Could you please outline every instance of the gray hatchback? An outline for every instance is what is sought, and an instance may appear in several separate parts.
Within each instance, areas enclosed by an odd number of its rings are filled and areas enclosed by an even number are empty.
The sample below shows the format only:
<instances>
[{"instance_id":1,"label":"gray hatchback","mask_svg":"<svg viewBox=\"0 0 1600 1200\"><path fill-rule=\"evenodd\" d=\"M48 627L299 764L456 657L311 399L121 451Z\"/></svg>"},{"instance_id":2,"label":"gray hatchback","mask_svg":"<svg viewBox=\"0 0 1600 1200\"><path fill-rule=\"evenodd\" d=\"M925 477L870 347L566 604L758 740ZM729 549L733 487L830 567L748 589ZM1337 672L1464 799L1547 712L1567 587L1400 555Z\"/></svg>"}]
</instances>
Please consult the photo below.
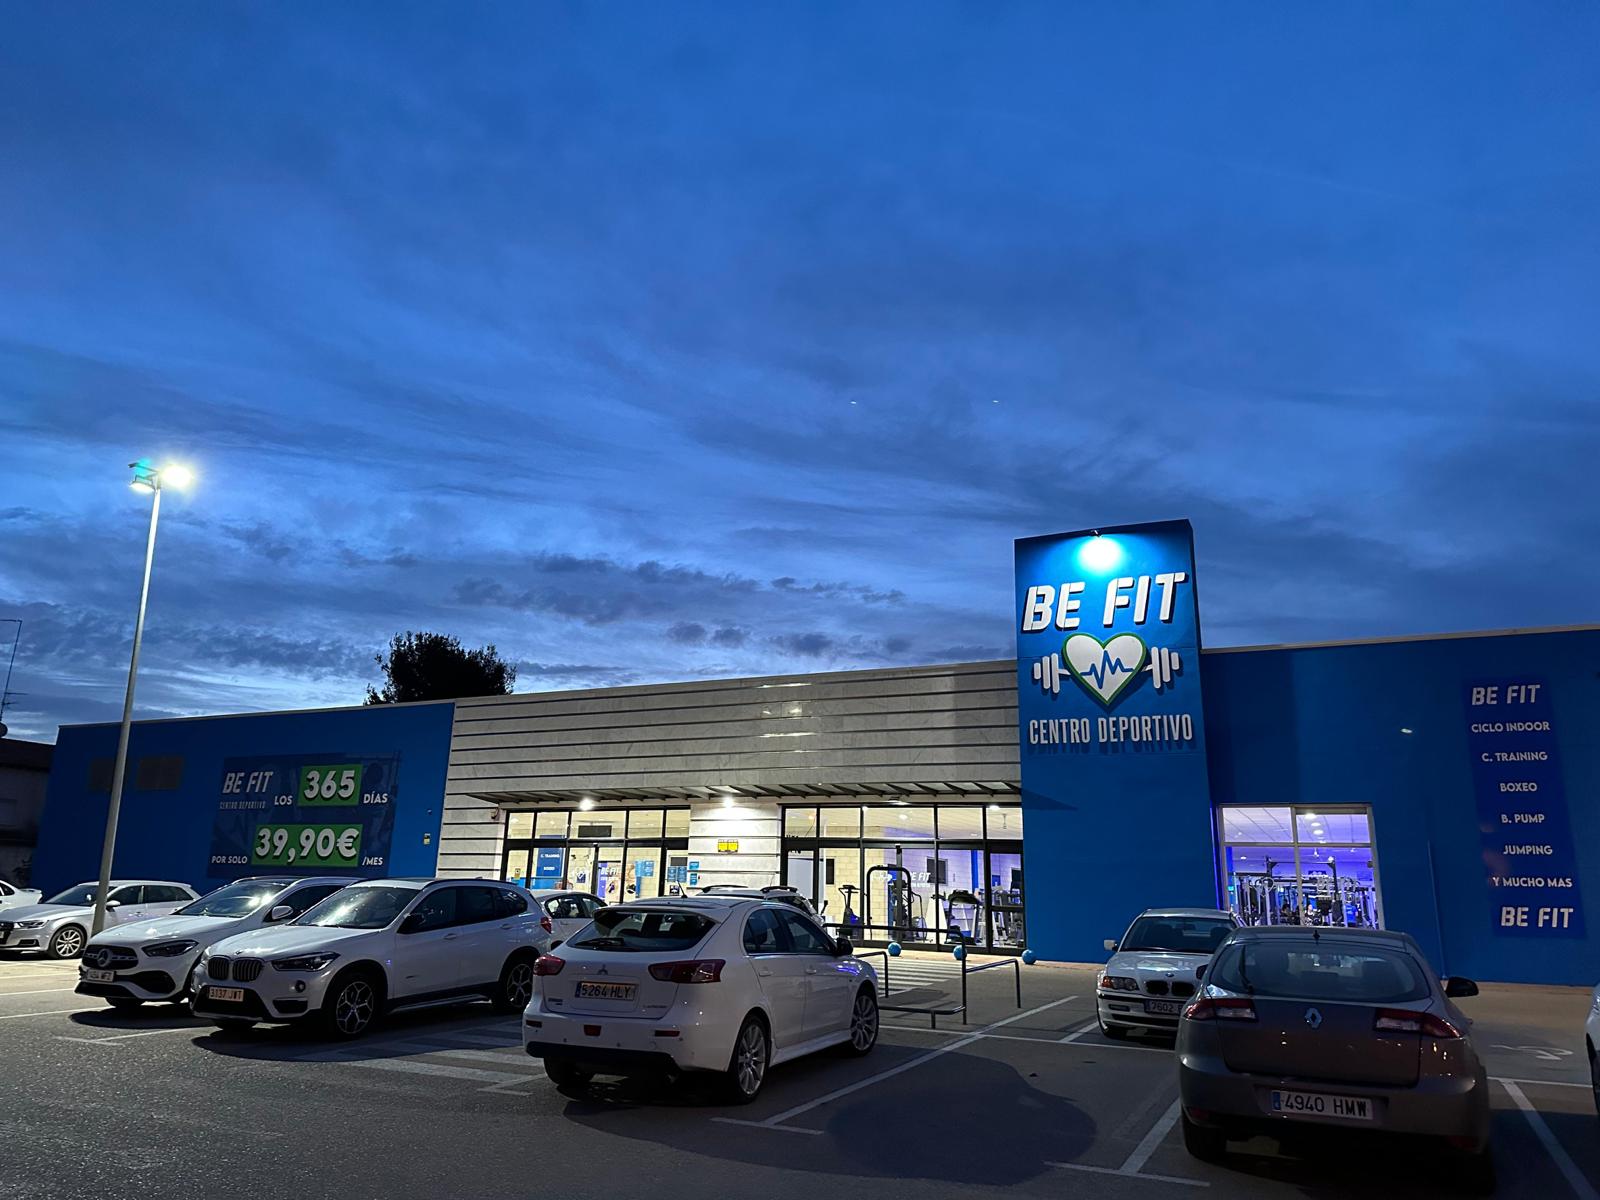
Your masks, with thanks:
<instances>
[{"instance_id":1,"label":"gray hatchback","mask_svg":"<svg viewBox=\"0 0 1600 1200\"><path fill-rule=\"evenodd\" d=\"M1490 1110L1486 1072L1469 1038L1470 1022L1450 1001L1478 993L1471 979L1437 979L1414 940L1405 934L1340 928L1264 927L1239 929L1220 945L1205 976L1206 986L1185 1009L1176 1042L1185 1146L1195 1157L1213 1161L1225 1154L1227 1138L1266 1133L1280 1138L1322 1135L1337 1129L1424 1137L1451 1151L1461 1182L1474 1192L1493 1191L1494 1171L1489 1145Z\"/></svg>"}]
</instances>

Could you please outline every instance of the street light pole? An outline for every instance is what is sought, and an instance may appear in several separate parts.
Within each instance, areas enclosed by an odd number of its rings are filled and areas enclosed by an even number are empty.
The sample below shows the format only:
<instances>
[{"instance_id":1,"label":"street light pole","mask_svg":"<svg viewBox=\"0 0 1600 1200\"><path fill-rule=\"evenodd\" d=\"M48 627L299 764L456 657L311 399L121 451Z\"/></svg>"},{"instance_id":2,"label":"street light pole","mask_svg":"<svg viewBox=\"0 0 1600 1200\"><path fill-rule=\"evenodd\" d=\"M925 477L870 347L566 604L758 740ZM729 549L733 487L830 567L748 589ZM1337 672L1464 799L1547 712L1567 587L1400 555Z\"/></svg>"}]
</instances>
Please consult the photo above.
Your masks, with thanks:
<instances>
[{"instance_id":1,"label":"street light pole","mask_svg":"<svg viewBox=\"0 0 1600 1200\"><path fill-rule=\"evenodd\" d=\"M163 474L175 485L184 486L190 477L186 469L172 466L158 471L142 461L128 465L135 470L133 487L153 493L144 566L127 683L105 827L98 885L96 893L91 935L97 934L104 928L108 893L125 778L138 665L145 621L161 501Z\"/></svg>"}]
</instances>

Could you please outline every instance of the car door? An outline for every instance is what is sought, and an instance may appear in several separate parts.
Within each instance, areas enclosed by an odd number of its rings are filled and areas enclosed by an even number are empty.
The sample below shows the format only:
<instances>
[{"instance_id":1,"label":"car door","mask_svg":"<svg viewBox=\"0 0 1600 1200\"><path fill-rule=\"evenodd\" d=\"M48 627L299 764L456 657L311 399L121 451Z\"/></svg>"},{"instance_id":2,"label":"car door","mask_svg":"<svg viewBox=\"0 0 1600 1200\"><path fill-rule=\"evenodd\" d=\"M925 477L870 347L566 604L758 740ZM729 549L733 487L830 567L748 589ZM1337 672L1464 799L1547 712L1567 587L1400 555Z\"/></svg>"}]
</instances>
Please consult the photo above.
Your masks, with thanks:
<instances>
[{"instance_id":1,"label":"car door","mask_svg":"<svg viewBox=\"0 0 1600 1200\"><path fill-rule=\"evenodd\" d=\"M395 955L391 979L397 999L454 991L459 986L462 976L462 958L460 950L460 928L457 923L459 886L435 887L425 893L401 920L395 938Z\"/></svg>"},{"instance_id":2,"label":"car door","mask_svg":"<svg viewBox=\"0 0 1600 1200\"><path fill-rule=\"evenodd\" d=\"M170 915L197 897L191 895L182 888L175 885L145 885L141 906L141 919Z\"/></svg>"},{"instance_id":3,"label":"car door","mask_svg":"<svg viewBox=\"0 0 1600 1200\"><path fill-rule=\"evenodd\" d=\"M146 889L143 885L124 885L110 890L107 896L108 904L114 900L118 906L114 909L107 908L105 921L106 926L121 925L140 920L144 915L144 897Z\"/></svg>"},{"instance_id":4,"label":"car door","mask_svg":"<svg viewBox=\"0 0 1600 1200\"><path fill-rule=\"evenodd\" d=\"M594 911L598 911L598 900L586 904L586 897L573 894L550 897L543 902L544 913L549 919L552 939L567 941L589 922Z\"/></svg>"},{"instance_id":5,"label":"car door","mask_svg":"<svg viewBox=\"0 0 1600 1200\"><path fill-rule=\"evenodd\" d=\"M754 970L773 1024L774 1052L785 1050L805 1041L805 1006L809 980L807 972L809 957L792 953L788 933L775 908L763 907L751 912L746 919L743 937L744 948Z\"/></svg>"},{"instance_id":6,"label":"car door","mask_svg":"<svg viewBox=\"0 0 1600 1200\"><path fill-rule=\"evenodd\" d=\"M503 889L477 884L457 887L457 948L461 974L457 986L468 987L496 982L517 938L516 921L506 914Z\"/></svg>"},{"instance_id":7,"label":"car door","mask_svg":"<svg viewBox=\"0 0 1600 1200\"><path fill-rule=\"evenodd\" d=\"M786 907L778 911L779 919L785 926L795 957L803 962L806 983L805 1040L847 1033L858 977L850 959L834 955L832 943L817 925L795 909Z\"/></svg>"}]
</instances>

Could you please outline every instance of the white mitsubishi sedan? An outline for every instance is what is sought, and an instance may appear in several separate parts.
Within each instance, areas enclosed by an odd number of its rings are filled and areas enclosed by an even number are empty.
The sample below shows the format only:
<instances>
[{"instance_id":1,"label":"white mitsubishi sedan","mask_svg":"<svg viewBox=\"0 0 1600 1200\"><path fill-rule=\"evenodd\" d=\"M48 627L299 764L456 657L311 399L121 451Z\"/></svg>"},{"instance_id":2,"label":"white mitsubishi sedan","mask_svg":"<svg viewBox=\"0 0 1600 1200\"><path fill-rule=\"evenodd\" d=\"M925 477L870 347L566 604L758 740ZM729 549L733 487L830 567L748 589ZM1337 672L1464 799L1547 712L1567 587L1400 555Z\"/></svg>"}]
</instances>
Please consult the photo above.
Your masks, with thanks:
<instances>
[{"instance_id":1,"label":"white mitsubishi sedan","mask_svg":"<svg viewBox=\"0 0 1600 1200\"><path fill-rule=\"evenodd\" d=\"M544 1061L546 1073L563 1092L580 1089L596 1075L716 1073L730 1101L747 1104L758 1095L770 1066L832 1046L862 1056L875 1046L879 1025L876 971L853 955L849 941L829 937L815 922L789 904L736 896L706 895L632 902L606 907L558 950L537 960L534 993L523 1018L526 1052Z\"/></svg>"}]
</instances>

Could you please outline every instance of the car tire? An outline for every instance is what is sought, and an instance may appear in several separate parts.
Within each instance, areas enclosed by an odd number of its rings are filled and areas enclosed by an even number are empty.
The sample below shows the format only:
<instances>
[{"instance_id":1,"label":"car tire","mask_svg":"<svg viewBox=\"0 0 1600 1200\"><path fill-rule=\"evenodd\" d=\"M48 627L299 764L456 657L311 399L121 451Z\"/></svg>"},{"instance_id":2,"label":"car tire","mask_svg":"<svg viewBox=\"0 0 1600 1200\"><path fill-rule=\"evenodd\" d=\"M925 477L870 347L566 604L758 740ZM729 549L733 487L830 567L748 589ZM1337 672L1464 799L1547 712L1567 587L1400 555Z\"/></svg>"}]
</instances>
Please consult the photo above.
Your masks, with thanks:
<instances>
[{"instance_id":1,"label":"car tire","mask_svg":"<svg viewBox=\"0 0 1600 1200\"><path fill-rule=\"evenodd\" d=\"M121 1010L134 1010L140 1008L144 1003L144 999L133 997L106 997L110 1007Z\"/></svg>"},{"instance_id":2,"label":"car tire","mask_svg":"<svg viewBox=\"0 0 1600 1200\"><path fill-rule=\"evenodd\" d=\"M545 1058L544 1067L546 1075L562 1095L577 1096L582 1094L593 1079L593 1073L582 1070L572 1063L556 1059Z\"/></svg>"},{"instance_id":3,"label":"car tire","mask_svg":"<svg viewBox=\"0 0 1600 1200\"><path fill-rule=\"evenodd\" d=\"M1186 1112L1181 1117L1183 1141L1186 1151L1193 1157L1201 1161L1211 1163L1219 1162L1227 1156L1226 1137L1222 1130L1201 1126L1191 1121Z\"/></svg>"},{"instance_id":4,"label":"car tire","mask_svg":"<svg viewBox=\"0 0 1600 1200\"><path fill-rule=\"evenodd\" d=\"M746 1017L738 1033L728 1067L723 1077L722 1092L727 1101L734 1104L748 1104L754 1101L760 1093L770 1065L771 1044L767 1026L759 1015L752 1013Z\"/></svg>"},{"instance_id":5,"label":"car tire","mask_svg":"<svg viewBox=\"0 0 1600 1200\"><path fill-rule=\"evenodd\" d=\"M491 1005L495 1011L503 1013L520 1013L527 1007L532 995L534 975L532 958L522 954L513 957L506 963L495 991L491 998Z\"/></svg>"},{"instance_id":6,"label":"car tire","mask_svg":"<svg viewBox=\"0 0 1600 1200\"><path fill-rule=\"evenodd\" d=\"M50 957L57 959L71 959L81 956L86 940L85 930L76 925L65 925L56 931L49 941L47 952Z\"/></svg>"},{"instance_id":7,"label":"car tire","mask_svg":"<svg viewBox=\"0 0 1600 1200\"><path fill-rule=\"evenodd\" d=\"M355 969L338 976L329 987L321 1012L322 1025L326 1032L338 1039L353 1039L365 1033L381 1015L383 1000L381 981L371 969Z\"/></svg>"},{"instance_id":8,"label":"car tire","mask_svg":"<svg viewBox=\"0 0 1600 1200\"><path fill-rule=\"evenodd\" d=\"M850 1038L842 1046L843 1052L852 1057L862 1057L871 1052L877 1041L880 1028L880 1016L878 999L875 990L869 986L864 986L858 992L853 1003L849 1027Z\"/></svg>"},{"instance_id":9,"label":"car tire","mask_svg":"<svg viewBox=\"0 0 1600 1200\"><path fill-rule=\"evenodd\" d=\"M1131 1031L1129 1027L1118 1025L1109 1025L1097 1017L1100 1031L1105 1037L1115 1040L1125 1040L1129 1035Z\"/></svg>"}]
</instances>

